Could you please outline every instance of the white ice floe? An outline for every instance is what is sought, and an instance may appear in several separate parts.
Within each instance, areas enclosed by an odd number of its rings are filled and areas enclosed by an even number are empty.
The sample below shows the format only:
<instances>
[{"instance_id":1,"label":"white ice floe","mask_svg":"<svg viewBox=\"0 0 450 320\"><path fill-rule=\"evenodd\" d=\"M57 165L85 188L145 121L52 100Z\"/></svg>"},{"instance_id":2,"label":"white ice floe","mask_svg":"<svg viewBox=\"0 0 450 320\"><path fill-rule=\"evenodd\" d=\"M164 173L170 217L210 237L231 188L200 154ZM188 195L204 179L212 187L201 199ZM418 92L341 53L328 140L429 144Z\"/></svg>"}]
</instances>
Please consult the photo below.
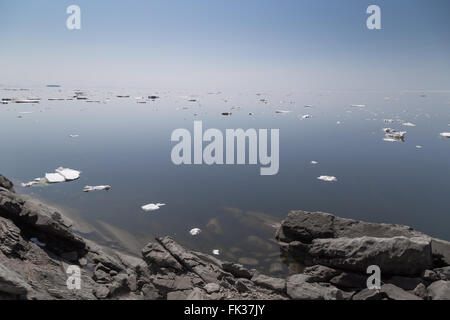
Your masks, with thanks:
<instances>
[{"instance_id":1,"label":"white ice floe","mask_svg":"<svg viewBox=\"0 0 450 320\"><path fill-rule=\"evenodd\" d=\"M34 243L40 247L45 247L46 245L47 244L40 242L37 238L33 237L35 238L30 238L30 241Z\"/></svg>"},{"instance_id":2,"label":"white ice floe","mask_svg":"<svg viewBox=\"0 0 450 320\"><path fill-rule=\"evenodd\" d=\"M364 104L352 104L351 107L359 108L363 108L367 106Z\"/></svg>"},{"instance_id":3,"label":"white ice floe","mask_svg":"<svg viewBox=\"0 0 450 320\"><path fill-rule=\"evenodd\" d=\"M21 183L21 186L24 187L30 187L34 185L40 184L44 184L48 182L47 181L45 178L37 178L32 181L25 183Z\"/></svg>"},{"instance_id":4,"label":"white ice floe","mask_svg":"<svg viewBox=\"0 0 450 320\"><path fill-rule=\"evenodd\" d=\"M327 176L324 175L320 176L316 179L328 182L336 182L337 180L337 178L333 176Z\"/></svg>"},{"instance_id":5,"label":"white ice floe","mask_svg":"<svg viewBox=\"0 0 450 320\"><path fill-rule=\"evenodd\" d=\"M45 179L46 179L48 183L58 183L67 181L63 178L65 177L58 173L46 173L45 175Z\"/></svg>"},{"instance_id":6,"label":"white ice floe","mask_svg":"<svg viewBox=\"0 0 450 320\"><path fill-rule=\"evenodd\" d=\"M311 161L310 163L314 165L319 164L319 162L315 161Z\"/></svg>"},{"instance_id":7,"label":"white ice floe","mask_svg":"<svg viewBox=\"0 0 450 320\"><path fill-rule=\"evenodd\" d=\"M417 150L418 149L422 149L422 146L418 145L416 145Z\"/></svg>"},{"instance_id":8,"label":"white ice floe","mask_svg":"<svg viewBox=\"0 0 450 320\"><path fill-rule=\"evenodd\" d=\"M408 132L402 131L398 131L394 129L390 128L384 128L382 129L385 133L385 136L383 140L389 142L403 142L404 140L405 134Z\"/></svg>"},{"instance_id":9,"label":"white ice floe","mask_svg":"<svg viewBox=\"0 0 450 320\"><path fill-rule=\"evenodd\" d=\"M111 186L109 185L101 185L97 186L86 186L83 188L83 192L98 191L106 190L110 190L111 188Z\"/></svg>"},{"instance_id":10,"label":"white ice floe","mask_svg":"<svg viewBox=\"0 0 450 320\"><path fill-rule=\"evenodd\" d=\"M72 138L76 138L80 136L77 134L70 134L69 137Z\"/></svg>"},{"instance_id":11,"label":"white ice floe","mask_svg":"<svg viewBox=\"0 0 450 320\"><path fill-rule=\"evenodd\" d=\"M195 236L201 233L201 229L197 228L194 228L190 230L189 233L193 236Z\"/></svg>"},{"instance_id":12,"label":"white ice floe","mask_svg":"<svg viewBox=\"0 0 450 320\"><path fill-rule=\"evenodd\" d=\"M279 109L274 112L276 113L282 114L286 113L290 113L292 111L287 110L283 110Z\"/></svg>"},{"instance_id":13,"label":"white ice floe","mask_svg":"<svg viewBox=\"0 0 450 320\"><path fill-rule=\"evenodd\" d=\"M440 133L440 136L447 138L450 138L450 132L442 132L444 133Z\"/></svg>"},{"instance_id":14,"label":"white ice floe","mask_svg":"<svg viewBox=\"0 0 450 320\"><path fill-rule=\"evenodd\" d=\"M161 206L163 206L166 204L162 203L158 203L154 204L155 203L151 203L146 205L145 205L141 207L142 209L143 210L147 212L152 211L159 210Z\"/></svg>"},{"instance_id":15,"label":"white ice floe","mask_svg":"<svg viewBox=\"0 0 450 320\"><path fill-rule=\"evenodd\" d=\"M215 255L219 255L220 253L218 249L214 249L213 251L212 249L212 253Z\"/></svg>"},{"instance_id":16,"label":"white ice floe","mask_svg":"<svg viewBox=\"0 0 450 320\"><path fill-rule=\"evenodd\" d=\"M306 115L302 115L301 118L303 119L307 119L311 118L311 115L307 114Z\"/></svg>"},{"instance_id":17,"label":"white ice floe","mask_svg":"<svg viewBox=\"0 0 450 320\"><path fill-rule=\"evenodd\" d=\"M402 124L405 126L412 127L413 127L417 126L416 125L410 122L406 122Z\"/></svg>"},{"instance_id":18,"label":"white ice floe","mask_svg":"<svg viewBox=\"0 0 450 320\"><path fill-rule=\"evenodd\" d=\"M72 181L78 179L80 176L80 171L75 170L67 168L60 167L55 170L55 171L62 176L67 181Z\"/></svg>"}]
</instances>

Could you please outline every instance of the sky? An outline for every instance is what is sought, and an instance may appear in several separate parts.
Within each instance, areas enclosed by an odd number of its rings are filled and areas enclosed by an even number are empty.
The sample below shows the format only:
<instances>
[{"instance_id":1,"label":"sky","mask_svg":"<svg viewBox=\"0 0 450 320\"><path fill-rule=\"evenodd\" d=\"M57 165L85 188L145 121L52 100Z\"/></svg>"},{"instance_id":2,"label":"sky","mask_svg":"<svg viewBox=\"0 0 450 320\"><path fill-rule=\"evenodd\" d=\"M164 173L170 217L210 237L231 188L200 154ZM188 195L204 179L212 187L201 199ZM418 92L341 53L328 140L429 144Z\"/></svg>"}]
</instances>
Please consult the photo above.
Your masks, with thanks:
<instances>
[{"instance_id":1,"label":"sky","mask_svg":"<svg viewBox=\"0 0 450 320\"><path fill-rule=\"evenodd\" d=\"M1 0L0 5L0 86L41 86L54 83L69 87L125 87L200 90L450 90L450 1L446 0L369 0L188 0L133 0L123 1ZM367 7L373 4L380 6L382 30L370 30L366 27ZM69 30L66 26L68 5L78 5L81 9L81 30Z\"/></svg>"}]
</instances>

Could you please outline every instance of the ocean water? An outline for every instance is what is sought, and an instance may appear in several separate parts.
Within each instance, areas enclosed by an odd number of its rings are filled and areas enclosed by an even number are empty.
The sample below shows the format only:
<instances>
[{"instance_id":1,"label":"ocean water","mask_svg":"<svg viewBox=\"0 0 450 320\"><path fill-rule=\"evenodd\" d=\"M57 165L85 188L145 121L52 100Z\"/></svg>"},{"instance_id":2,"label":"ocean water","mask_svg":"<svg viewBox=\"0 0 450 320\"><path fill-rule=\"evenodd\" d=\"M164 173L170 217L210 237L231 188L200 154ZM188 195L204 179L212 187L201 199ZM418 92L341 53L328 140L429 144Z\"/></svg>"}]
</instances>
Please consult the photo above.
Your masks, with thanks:
<instances>
[{"instance_id":1,"label":"ocean water","mask_svg":"<svg viewBox=\"0 0 450 320\"><path fill-rule=\"evenodd\" d=\"M32 88L26 91L0 89L0 98L42 98L39 104L0 104L0 172L14 181L18 192L30 194L66 211L89 226L79 230L84 236L100 241L104 244L138 254L145 243L157 236L170 235L187 247L209 253L218 248L222 259L236 261L274 275L288 273L288 267L280 258L279 248L274 241L276 226L293 209L330 212L339 216L375 222L397 223L411 226L430 235L450 240L450 140L440 136L441 132L450 132L450 92L340 92L332 91L310 92L205 92L156 91L148 89L67 88ZM260 176L260 165L173 165L170 155L175 142L169 140L174 129L185 128L193 133L194 120L201 120L205 129L280 129L280 167L277 176ZM79 180L39 187L23 188L19 185L54 171L59 166L83 171ZM385 126L407 132L405 142L383 142ZM93 103L82 100L49 101L48 98L70 98L76 89L81 89ZM111 185L111 191L82 192L84 185ZM161 209L148 213L140 209L143 204L165 202ZM159 95L159 99L138 105L135 96ZM338 182L326 182L316 179L322 175L336 176ZM194 227L203 231L195 238L188 233ZM284 114L274 113L278 109L292 111ZM415 127L404 126L402 122L415 123ZM300 119L304 114L311 114L311 119ZM221 112L231 112L232 116L222 116ZM393 119L394 123L384 123L383 119ZM120 99L115 95L131 95ZM366 107L351 107L362 103ZM70 134L80 135L71 139Z\"/></svg>"}]
</instances>

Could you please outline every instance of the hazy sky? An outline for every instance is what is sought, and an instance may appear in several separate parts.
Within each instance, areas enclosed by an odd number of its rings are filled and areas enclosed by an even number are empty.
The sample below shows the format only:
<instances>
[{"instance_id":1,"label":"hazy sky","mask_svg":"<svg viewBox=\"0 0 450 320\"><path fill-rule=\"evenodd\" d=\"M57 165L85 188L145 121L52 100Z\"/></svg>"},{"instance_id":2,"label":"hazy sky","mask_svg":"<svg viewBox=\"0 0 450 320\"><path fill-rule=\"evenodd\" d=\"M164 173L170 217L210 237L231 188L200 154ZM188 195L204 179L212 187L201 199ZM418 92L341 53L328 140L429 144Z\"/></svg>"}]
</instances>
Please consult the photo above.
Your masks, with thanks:
<instances>
[{"instance_id":1,"label":"hazy sky","mask_svg":"<svg viewBox=\"0 0 450 320\"><path fill-rule=\"evenodd\" d=\"M216 89L307 90L324 89L328 90L439 89L450 89L450 0L392 0L386 1L344 0L205 0L109 1L1 0L0 5L0 84L13 86L40 85L56 83L68 86L140 87L178 89ZM382 14L382 30L367 30L366 25L366 9L371 4L380 5ZM66 9L71 3L81 7L81 30L67 30L66 25Z\"/></svg>"}]
</instances>

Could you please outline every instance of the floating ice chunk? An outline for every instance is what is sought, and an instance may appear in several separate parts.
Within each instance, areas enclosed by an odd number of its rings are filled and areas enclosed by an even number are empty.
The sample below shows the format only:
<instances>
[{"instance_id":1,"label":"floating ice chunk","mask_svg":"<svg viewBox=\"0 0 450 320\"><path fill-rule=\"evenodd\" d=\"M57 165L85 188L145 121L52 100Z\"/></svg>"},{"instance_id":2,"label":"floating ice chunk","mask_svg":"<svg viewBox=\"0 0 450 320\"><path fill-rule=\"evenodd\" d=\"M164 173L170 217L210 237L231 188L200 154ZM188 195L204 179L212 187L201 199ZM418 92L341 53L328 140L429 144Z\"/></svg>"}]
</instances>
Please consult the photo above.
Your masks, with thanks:
<instances>
[{"instance_id":1,"label":"floating ice chunk","mask_svg":"<svg viewBox=\"0 0 450 320\"><path fill-rule=\"evenodd\" d=\"M311 115L307 114L306 115L302 115L301 118L303 119L307 119L311 118Z\"/></svg>"},{"instance_id":2,"label":"floating ice chunk","mask_svg":"<svg viewBox=\"0 0 450 320\"><path fill-rule=\"evenodd\" d=\"M197 228L194 228L190 230L189 233L193 236L195 236L201 233L201 229Z\"/></svg>"},{"instance_id":3,"label":"floating ice chunk","mask_svg":"<svg viewBox=\"0 0 450 320\"><path fill-rule=\"evenodd\" d=\"M21 186L24 187L29 187L39 184L43 184L47 183L47 180L44 178L37 178L32 181L25 183L21 183Z\"/></svg>"},{"instance_id":4,"label":"floating ice chunk","mask_svg":"<svg viewBox=\"0 0 450 320\"><path fill-rule=\"evenodd\" d=\"M444 133L440 133L440 136L447 138L450 138L450 132L442 132Z\"/></svg>"},{"instance_id":5,"label":"floating ice chunk","mask_svg":"<svg viewBox=\"0 0 450 320\"><path fill-rule=\"evenodd\" d=\"M165 205L164 203L160 203L154 204L155 203L152 203L145 205L141 207L143 209L141 210L147 211L145 212L159 210L160 208L160 207Z\"/></svg>"},{"instance_id":6,"label":"floating ice chunk","mask_svg":"<svg viewBox=\"0 0 450 320\"><path fill-rule=\"evenodd\" d=\"M110 190L111 188L111 186L109 185L101 185L97 186L86 186L83 188L83 192L98 191L106 190Z\"/></svg>"},{"instance_id":7,"label":"floating ice chunk","mask_svg":"<svg viewBox=\"0 0 450 320\"><path fill-rule=\"evenodd\" d=\"M215 255L219 255L220 253L221 252L217 249L213 249L215 250L212 250L212 253Z\"/></svg>"},{"instance_id":8,"label":"floating ice chunk","mask_svg":"<svg viewBox=\"0 0 450 320\"><path fill-rule=\"evenodd\" d=\"M72 138L76 138L80 136L77 134L70 134L69 137Z\"/></svg>"},{"instance_id":9,"label":"floating ice chunk","mask_svg":"<svg viewBox=\"0 0 450 320\"><path fill-rule=\"evenodd\" d=\"M316 179L328 182L336 182L337 180L337 178L333 176L327 176L324 175L320 176Z\"/></svg>"},{"instance_id":10,"label":"floating ice chunk","mask_svg":"<svg viewBox=\"0 0 450 320\"><path fill-rule=\"evenodd\" d=\"M422 146L418 145L416 145L417 150L418 149L422 149Z\"/></svg>"},{"instance_id":11,"label":"floating ice chunk","mask_svg":"<svg viewBox=\"0 0 450 320\"><path fill-rule=\"evenodd\" d=\"M78 179L80 176L80 171L75 170L67 168L60 167L55 170L55 171L62 176L63 176L66 181L72 181Z\"/></svg>"},{"instance_id":12,"label":"floating ice chunk","mask_svg":"<svg viewBox=\"0 0 450 320\"><path fill-rule=\"evenodd\" d=\"M314 106L310 105L306 105L303 107L308 108L312 108Z\"/></svg>"},{"instance_id":13,"label":"floating ice chunk","mask_svg":"<svg viewBox=\"0 0 450 320\"><path fill-rule=\"evenodd\" d=\"M289 113L292 111L287 110L283 110L279 109L280 110L276 110L275 113L283 114L285 113Z\"/></svg>"},{"instance_id":14,"label":"floating ice chunk","mask_svg":"<svg viewBox=\"0 0 450 320\"><path fill-rule=\"evenodd\" d=\"M18 103L40 103L40 99L14 99L13 102Z\"/></svg>"},{"instance_id":15,"label":"floating ice chunk","mask_svg":"<svg viewBox=\"0 0 450 320\"><path fill-rule=\"evenodd\" d=\"M310 163L314 165L319 164L319 162L315 161L311 161Z\"/></svg>"},{"instance_id":16,"label":"floating ice chunk","mask_svg":"<svg viewBox=\"0 0 450 320\"><path fill-rule=\"evenodd\" d=\"M37 238L33 237L34 238L30 238L30 241L34 243L40 247L44 247L47 245L44 243L40 242Z\"/></svg>"},{"instance_id":17,"label":"floating ice chunk","mask_svg":"<svg viewBox=\"0 0 450 320\"><path fill-rule=\"evenodd\" d=\"M61 174L57 173L46 173L45 175L45 179L46 179L48 183L57 183L64 182L67 180Z\"/></svg>"},{"instance_id":18,"label":"floating ice chunk","mask_svg":"<svg viewBox=\"0 0 450 320\"><path fill-rule=\"evenodd\" d=\"M405 122L407 123L403 123L404 126L413 127L417 126L416 125L410 122Z\"/></svg>"},{"instance_id":19,"label":"floating ice chunk","mask_svg":"<svg viewBox=\"0 0 450 320\"><path fill-rule=\"evenodd\" d=\"M366 107L366 105L364 104L352 104L351 107L362 108Z\"/></svg>"}]
</instances>

